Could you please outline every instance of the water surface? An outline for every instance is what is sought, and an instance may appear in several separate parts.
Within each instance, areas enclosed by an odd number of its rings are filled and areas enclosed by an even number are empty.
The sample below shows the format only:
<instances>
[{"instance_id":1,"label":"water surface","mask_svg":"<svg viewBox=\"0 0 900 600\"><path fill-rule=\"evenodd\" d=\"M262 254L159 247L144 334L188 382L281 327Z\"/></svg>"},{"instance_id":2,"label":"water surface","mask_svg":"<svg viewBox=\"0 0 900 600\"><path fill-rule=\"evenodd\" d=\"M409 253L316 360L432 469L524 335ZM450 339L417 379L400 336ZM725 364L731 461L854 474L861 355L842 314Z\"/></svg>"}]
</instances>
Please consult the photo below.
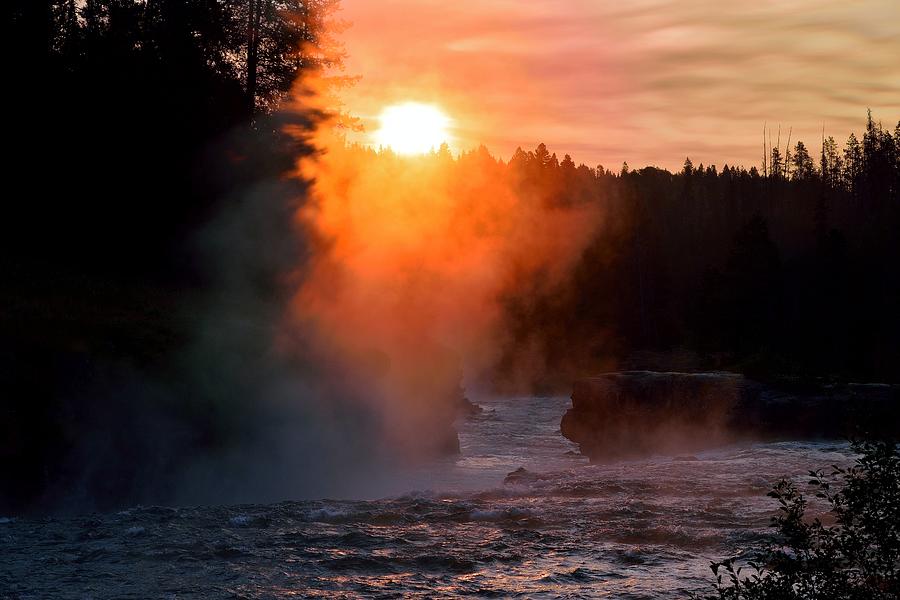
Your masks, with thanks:
<instances>
[{"instance_id":1,"label":"water surface","mask_svg":"<svg viewBox=\"0 0 900 600\"><path fill-rule=\"evenodd\" d=\"M566 398L499 398L479 400L486 412L460 424L461 457L421 467L407 479L408 492L377 501L323 500L257 505L194 507L137 507L116 513L59 519L17 519L0 516L0 599L224 598L401 598L405 597L680 598L711 585L708 563L754 545L767 531L774 504L764 493L781 476L800 477L812 468L849 460L847 444L820 442L747 443L693 454L591 464L559 433L559 419L571 401ZM526 469L504 481L510 471Z\"/></svg>"}]
</instances>

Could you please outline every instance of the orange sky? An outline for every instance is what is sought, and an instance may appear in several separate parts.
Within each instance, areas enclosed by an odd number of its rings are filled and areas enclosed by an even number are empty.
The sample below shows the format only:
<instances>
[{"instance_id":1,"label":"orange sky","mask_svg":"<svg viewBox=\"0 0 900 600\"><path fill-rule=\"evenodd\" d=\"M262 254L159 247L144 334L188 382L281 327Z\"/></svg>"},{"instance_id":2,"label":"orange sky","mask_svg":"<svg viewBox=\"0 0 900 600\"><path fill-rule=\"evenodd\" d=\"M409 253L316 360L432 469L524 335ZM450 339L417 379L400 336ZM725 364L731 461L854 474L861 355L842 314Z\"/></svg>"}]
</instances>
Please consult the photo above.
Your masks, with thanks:
<instances>
[{"instance_id":1,"label":"orange sky","mask_svg":"<svg viewBox=\"0 0 900 600\"><path fill-rule=\"evenodd\" d=\"M617 169L625 159L631 166L654 165L677 169L688 154L695 163L755 165L760 161L762 124L782 125L784 143L788 127L793 127L793 140L802 139L817 149L824 121L826 132L842 143L850 131L861 129L867 106L892 129L900 117L900 0L735 0L663 2L659 0L479 0L475 2L448 2L444 0L343 0L343 17L354 24L344 35L348 52L347 72L364 77L345 97L349 111L362 118L368 132L355 139L367 143L377 126L376 117L384 105L408 100L439 103L454 119L455 150L482 144L505 159L519 145L529 150L542 141L559 154L571 153L577 162Z\"/></svg>"}]
</instances>

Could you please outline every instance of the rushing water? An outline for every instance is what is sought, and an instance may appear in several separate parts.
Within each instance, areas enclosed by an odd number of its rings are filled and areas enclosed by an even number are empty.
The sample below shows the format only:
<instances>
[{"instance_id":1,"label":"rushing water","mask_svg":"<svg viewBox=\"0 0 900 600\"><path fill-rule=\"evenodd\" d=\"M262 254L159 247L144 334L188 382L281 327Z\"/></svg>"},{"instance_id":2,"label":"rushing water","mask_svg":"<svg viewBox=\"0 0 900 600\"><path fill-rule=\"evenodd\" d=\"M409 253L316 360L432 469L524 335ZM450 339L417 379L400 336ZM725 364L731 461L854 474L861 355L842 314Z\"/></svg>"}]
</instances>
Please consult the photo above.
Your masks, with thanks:
<instances>
[{"instance_id":1,"label":"rushing water","mask_svg":"<svg viewBox=\"0 0 900 600\"><path fill-rule=\"evenodd\" d=\"M559 419L570 401L562 397L481 400L486 412L461 424L461 457L419 470L411 480L416 491L377 501L311 501L258 505L171 508L139 507L116 513L61 519L17 519L0 516L0 599L166 598L443 597L474 596L656 598L684 598L692 591L710 590L709 562L746 548L764 535L774 506L764 493L777 478L803 476L809 469L849 460L847 444L795 442L747 444L692 454L589 465L559 433ZM521 467L527 470L506 478L507 474Z\"/></svg>"}]
</instances>

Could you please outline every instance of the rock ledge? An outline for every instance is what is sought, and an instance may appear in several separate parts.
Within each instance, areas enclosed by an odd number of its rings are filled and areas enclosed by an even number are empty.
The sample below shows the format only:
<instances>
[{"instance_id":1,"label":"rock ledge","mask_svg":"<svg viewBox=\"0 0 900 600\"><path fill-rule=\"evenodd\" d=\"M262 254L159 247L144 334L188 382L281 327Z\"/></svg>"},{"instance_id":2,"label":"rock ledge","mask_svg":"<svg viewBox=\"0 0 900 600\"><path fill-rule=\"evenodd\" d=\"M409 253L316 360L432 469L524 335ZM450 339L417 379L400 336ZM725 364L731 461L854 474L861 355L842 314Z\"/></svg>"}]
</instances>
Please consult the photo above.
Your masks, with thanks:
<instances>
[{"instance_id":1,"label":"rock ledge","mask_svg":"<svg viewBox=\"0 0 900 600\"><path fill-rule=\"evenodd\" d=\"M838 439L854 435L863 429L882 435L900 434L900 385L876 384L856 384L834 385L821 384L767 385L732 372L689 373L632 371L605 374L576 381L573 388L572 406L561 419L561 434L580 445L581 452L592 458L621 455L686 450L713 446L742 438L758 437L769 439Z\"/></svg>"}]
</instances>

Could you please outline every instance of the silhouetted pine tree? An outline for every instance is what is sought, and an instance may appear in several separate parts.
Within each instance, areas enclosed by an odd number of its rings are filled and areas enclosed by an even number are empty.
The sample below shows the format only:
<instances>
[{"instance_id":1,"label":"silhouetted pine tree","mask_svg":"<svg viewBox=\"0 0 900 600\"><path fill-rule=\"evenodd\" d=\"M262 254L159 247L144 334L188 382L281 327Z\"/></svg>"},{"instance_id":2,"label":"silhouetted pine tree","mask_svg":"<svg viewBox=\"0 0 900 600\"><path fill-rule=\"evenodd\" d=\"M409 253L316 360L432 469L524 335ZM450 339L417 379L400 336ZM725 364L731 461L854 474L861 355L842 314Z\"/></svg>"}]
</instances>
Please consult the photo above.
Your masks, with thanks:
<instances>
[{"instance_id":1,"label":"silhouetted pine tree","mask_svg":"<svg viewBox=\"0 0 900 600\"><path fill-rule=\"evenodd\" d=\"M796 145L792 158L793 167L792 172L792 179L796 181L806 181L811 180L816 177L816 173L814 163L805 146L802 141L798 141Z\"/></svg>"}]
</instances>

